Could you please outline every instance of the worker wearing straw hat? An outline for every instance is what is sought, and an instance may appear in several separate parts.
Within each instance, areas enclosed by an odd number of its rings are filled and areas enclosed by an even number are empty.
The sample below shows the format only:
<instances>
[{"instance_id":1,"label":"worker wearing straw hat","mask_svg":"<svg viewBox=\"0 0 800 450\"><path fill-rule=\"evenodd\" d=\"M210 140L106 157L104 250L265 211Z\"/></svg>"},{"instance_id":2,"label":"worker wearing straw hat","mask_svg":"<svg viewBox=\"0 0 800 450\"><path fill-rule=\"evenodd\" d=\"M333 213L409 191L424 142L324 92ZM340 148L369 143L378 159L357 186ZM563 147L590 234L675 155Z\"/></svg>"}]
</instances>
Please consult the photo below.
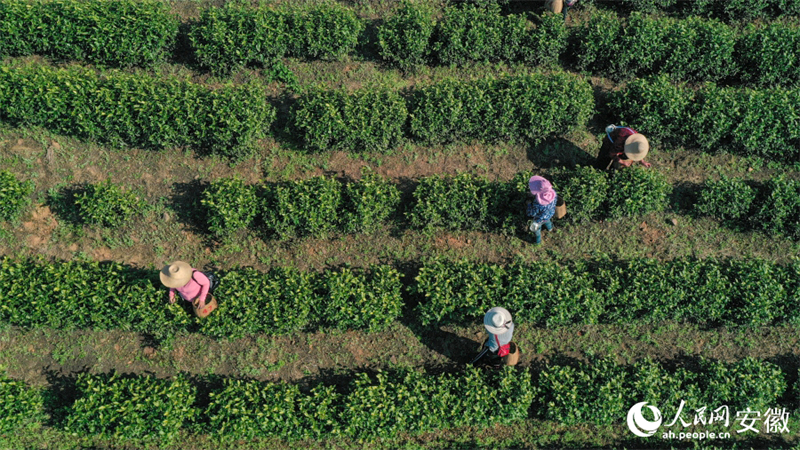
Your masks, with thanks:
<instances>
[{"instance_id":1,"label":"worker wearing straw hat","mask_svg":"<svg viewBox=\"0 0 800 450\"><path fill-rule=\"evenodd\" d=\"M577 0L546 0L545 5L547 9L556 14L562 13L565 23L567 18L569 8L573 6L577 3Z\"/></svg>"},{"instance_id":2,"label":"worker wearing straw hat","mask_svg":"<svg viewBox=\"0 0 800 450\"><path fill-rule=\"evenodd\" d=\"M534 198L528 201L526 207L527 216L531 218L528 228L533 233L535 244L541 244L541 228L545 228L549 231L553 229L553 225L550 219L554 216L557 202L557 195L549 181L540 176L532 176L529 180L529 195Z\"/></svg>"},{"instance_id":3,"label":"worker wearing straw hat","mask_svg":"<svg viewBox=\"0 0 800 450\"><path fill-rule=\"evenodd\" d=\"M487 311L484 317L484 326L489 335L485 345L492 353L498 357L503 357L509 355L511 348L511 342L513 337L514 325L510 312L506 309L502 307L493 307Z\"/></svg>"},{"instance_id":4,"label":"worker wearing straw hat","mask_svg":"<svg viewBox=\"0 0 800 450\"><path fill-rule=\"evenodd\" d=\"M601 148L595 162L595 168L602 170L607 170L611 168L619 169L625 167L629 167L635 163L640 163L646 167L650 167L650 163L643 161L649 151L649 143L646 137L629 127L619 127L613 124L606 127L606 135L603 139Z\"/></svg>"},{"instance_id":5,"label":"worker wearing straw hat","mask_svg":"<svg viewBox=\"0 0 800 450\"><path fill-rule=\"evenodd\" d=\"M160 273L160 279L163 285L169 288L169 302L174 304L176 291L185 300L197 305L200 309L204 308L206 299L209 293L211 286L211 282L207 276L201 272L191 267L188 263L181 261L176 261L171 264L164 266Z\"/></svg>"}]
</instances>

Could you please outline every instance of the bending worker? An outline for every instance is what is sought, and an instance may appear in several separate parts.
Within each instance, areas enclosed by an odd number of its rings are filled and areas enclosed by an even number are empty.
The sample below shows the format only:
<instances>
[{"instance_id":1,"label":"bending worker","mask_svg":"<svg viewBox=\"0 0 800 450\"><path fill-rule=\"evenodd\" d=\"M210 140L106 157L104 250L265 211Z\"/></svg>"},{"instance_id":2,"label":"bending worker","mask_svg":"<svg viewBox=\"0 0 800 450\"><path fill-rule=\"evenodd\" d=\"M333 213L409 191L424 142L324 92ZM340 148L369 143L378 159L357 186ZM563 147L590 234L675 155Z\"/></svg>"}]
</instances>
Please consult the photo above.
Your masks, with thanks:
<instances>
[{"instance_id":1,"label":"bending worker","mask_svg":"<svg viewBox=\"0 0 800 450\"><path fill-rule=\"evenodd\" d=\"M606 127L606 135L603 139L601 148L596 158L595 167L600 170L608 170L611 168L619 169L625 167L630 167L634 162L639 162L646 167L650 167L649 163L643 161L649 151L649 143L645 136L628 127L619 127L613 124Z\"/></svg>"},{"instance_id":2,"label":"bending worker","mask_svg":"<svg viewBox=\"0 0 800 450\"><path fill-rule=\"evenodd\" d=\"M510 353L510 345L512 340L514 328L511 315L508 310L502 307L493 307L484 315L484 325L489 335L485 345L494 354L498 357L504 357Z\"/></svg>"},{"instance_id":3,"label":"bending worker","mask_svg":"<svg viewBox=\"0 0 800 450\"><path fill-rule=\"evenodd\" d=\"M541 244L541 228L543 227L549 231L553 229L553 225L551 219L555 213L557 199L557 195L549 181L540 176L532 176L529 181L529 195L534 198L528 201L526 207L527 216L531 218L529 229L533 234L535 244Z\"/></svg>"},{"instance_id":4,"label":"bending worker","mask_svg":"<svg viewBox=\"0 0 800 450\"><path fill-rule=\"evenodd\" d=\"M204 308L206 299L209 293L211 282L205 274L191 267L188 263L181 261L176 261L171 264L163 267L160 273L160 279L163 285L169 289L169 300L170 304L174 303L176 291L185 300L193 303L197 300L197 305L200 309Z\"/></svg>"}]
</instances>

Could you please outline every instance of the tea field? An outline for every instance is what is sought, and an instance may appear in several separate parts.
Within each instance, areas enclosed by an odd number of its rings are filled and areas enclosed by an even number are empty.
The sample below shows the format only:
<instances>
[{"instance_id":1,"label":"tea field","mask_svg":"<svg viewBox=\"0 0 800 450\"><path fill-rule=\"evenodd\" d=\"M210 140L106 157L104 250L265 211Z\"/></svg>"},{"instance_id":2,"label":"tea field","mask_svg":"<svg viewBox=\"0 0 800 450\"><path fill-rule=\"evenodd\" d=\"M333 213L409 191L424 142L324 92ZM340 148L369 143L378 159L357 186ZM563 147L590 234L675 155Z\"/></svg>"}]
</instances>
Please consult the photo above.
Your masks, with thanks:
<instances>
[{"instance_id":1,"label":"tea field","mask_svg":"<svg viewBox=\"0 0 800 450\"><path fill-rule=\"evenodd\" d=\"M0 0L0 449L591 448L796 448L800 441L800 114L800 0L582 0L564 17L544 12L544 1L446 1ZM186 304L169 304L157 271L177 258L219 276L218 310L198 320ZM513 312L520 365L495 371L468 366L485 336L481 316L495 304ZM606 174L591 167L609 123L629 125L649 137L651 165ZM549 178L569 209L537 247L526 237L523 212L528 178L535 173ZM636 435L657 422L651 437Z\"/></svg>"}]
</instances>

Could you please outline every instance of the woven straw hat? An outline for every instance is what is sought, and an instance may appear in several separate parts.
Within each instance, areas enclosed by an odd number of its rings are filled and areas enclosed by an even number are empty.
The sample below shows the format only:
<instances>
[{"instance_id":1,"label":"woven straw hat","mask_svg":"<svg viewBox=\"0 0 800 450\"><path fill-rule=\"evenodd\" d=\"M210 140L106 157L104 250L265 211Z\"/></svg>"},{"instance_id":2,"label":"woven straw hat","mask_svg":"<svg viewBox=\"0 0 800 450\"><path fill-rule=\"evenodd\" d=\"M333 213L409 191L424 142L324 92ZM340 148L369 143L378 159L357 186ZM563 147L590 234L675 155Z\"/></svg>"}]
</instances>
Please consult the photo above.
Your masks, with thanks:
<instances>
[{"instance_id":1,"label":"woven straw hat","mask_svg":"<svg viewBox=\"0 0 800 450\"><path fill-rule=\"evenodd\" d=\"M188 263L181 261L176 261L171 264L164 266L160 273L160 279L163 285L170 288L180 288L186 285L192 277L192 268Z\"/></svg>"},{"instance_id":2,"label":"woven straw hat","mask_svg":"<svg viewBox=\"0 0 800 450\"><path fill-rule=\"evenodd\" d=\"M639 161L643 160L649 152L649 141L641 134L637 133L630 136L625 140L624 149L624 153L630 160Z\"/></svg>"},{"instance_id":3,"label":"woven straw hat","mask_svg":"<svg viewBox=\"0 0 800 450\"><path fill-rule=\"evenodd\" d=\"M504 333L508 330L508 326L511 324L512 320L511 314L505 308L499 307L493 307L484 315L484 325L487 331L492 334L499 335Z\"/></svg>"},{"instance_id":4,"label":"woven straw hat","mask_svg":"<svg viewBox=\"0 0 800 450\"><path fill-rule=\"evenodd\" d=\"M563 6L563 1L561 0L547 0L546 3L546 8L550 10L552 12L556 14L558 14L562 12Z\"/></svg>"}]
</instances>

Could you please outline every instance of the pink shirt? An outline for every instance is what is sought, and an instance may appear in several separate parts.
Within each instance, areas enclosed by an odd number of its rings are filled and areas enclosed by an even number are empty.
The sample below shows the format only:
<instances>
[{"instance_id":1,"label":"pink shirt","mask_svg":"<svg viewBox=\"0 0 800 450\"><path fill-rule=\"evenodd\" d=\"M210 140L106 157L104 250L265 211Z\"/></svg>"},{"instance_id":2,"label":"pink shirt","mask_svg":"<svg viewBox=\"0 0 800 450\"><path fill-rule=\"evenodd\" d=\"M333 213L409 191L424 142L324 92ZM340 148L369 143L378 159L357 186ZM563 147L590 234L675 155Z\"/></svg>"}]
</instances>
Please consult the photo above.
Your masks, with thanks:
<instances>
[{"instance_id":1,"label":"pink shirt","mask_svg":"<svg viewBox=\"0 0 800 450\"><path fill-rule=\"evenodd\" d=\"M201 302L205 302L210 286L210 280L201 272L193 269L192 277L187 284L180 288L169 288L169 300L172 301L176 291L186 300L191 302L197 298L199 298Z\"/></svg>"}]
</instances>

